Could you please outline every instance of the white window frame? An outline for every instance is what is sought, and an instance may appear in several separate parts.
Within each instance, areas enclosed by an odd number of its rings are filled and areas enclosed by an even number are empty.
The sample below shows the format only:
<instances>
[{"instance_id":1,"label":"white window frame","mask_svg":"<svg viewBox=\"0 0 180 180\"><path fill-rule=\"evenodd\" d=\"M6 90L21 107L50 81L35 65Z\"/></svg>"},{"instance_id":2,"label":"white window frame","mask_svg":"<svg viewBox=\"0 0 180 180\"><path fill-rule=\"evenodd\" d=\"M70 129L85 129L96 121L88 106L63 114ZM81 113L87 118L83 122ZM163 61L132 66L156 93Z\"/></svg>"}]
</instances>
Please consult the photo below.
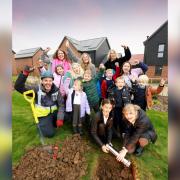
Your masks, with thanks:
<instances>
[{"instance_id":1,"label":"white window frame","mask_svg":"<svg viewBox=\"0 0 180 180\"><path fill-rule=\"evenodd\" d=\"M157 57L159 58L163 58L164 56L165 44L159 44L158 48L158 52Z\"/></svg>"}]
</instances>

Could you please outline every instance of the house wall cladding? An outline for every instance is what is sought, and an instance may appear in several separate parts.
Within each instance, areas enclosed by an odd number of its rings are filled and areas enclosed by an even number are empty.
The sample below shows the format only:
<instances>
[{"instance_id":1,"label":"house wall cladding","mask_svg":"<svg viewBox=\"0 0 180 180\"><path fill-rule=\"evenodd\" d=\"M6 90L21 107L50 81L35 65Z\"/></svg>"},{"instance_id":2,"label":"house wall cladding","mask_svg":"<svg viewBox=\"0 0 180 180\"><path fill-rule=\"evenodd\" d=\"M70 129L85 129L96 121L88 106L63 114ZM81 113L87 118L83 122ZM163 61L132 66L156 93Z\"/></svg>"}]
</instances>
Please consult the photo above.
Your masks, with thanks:
<instances>
[{"instance_id":1,"label":"house wall cladding","mask_svg":"<svg viewBox=\"0 0 180 180\"><path fill-rule=\"evenodd\" d=\"M16 62L16 67L17 73L20 73L23 69L25 65L32 66L30 67L35 66L39 65L38 64L38 61L41 56L43 51L41 50L39 50L33 57L25 58L20 58L15 60ZM30 75L39 76L39 72L36 68L34 71L35 72L30 73L32 74Z\"/></svg>"},{"instance_id":2,"label":"house wall cladding","mask_svg":"<svg viewBox=\"0 0 180 180\"><path fill-rule=\"evenodd\" d=\"M74 48L71 44L70 42L69 44L73 52L76 56L80 58L81 57L81 53L76 50L76 48ZM62 42L61 46L57 47L59 48L66 52L67 54L67 49L65 45L66 41L66 39Z\"/></svg>"},{"instance_id":3,"label":"house wall cladding","mask_svg":"<svg viewBox=\"0 0 180 180\"><path fill-rule=\"evenodd\" d=\"M167 26L167 22L160 30L145 43L144 62L148 65L167 65L168 63L167 57L168 57L167 51L168 47L166 46L168 46L167 37L168 39L167 34L168 29ZM164 54L163 58L159 58L157 57L158 53L158 48L159 44L165 44Z\"/></svg>"},{"instance_id":4,"label":"house wall cladding","mask_svg":"<svg viewBox=\"0 0 180 180\"><path fill-rule=\"evenodd\" d=\"M105 56L107 56L108 53L110 49L107 43L107 41L104 41L101 45L96 52L96 58L95 65L98 66L99 66L100 62L101 63Z\"/></svg>"}]
</instances>

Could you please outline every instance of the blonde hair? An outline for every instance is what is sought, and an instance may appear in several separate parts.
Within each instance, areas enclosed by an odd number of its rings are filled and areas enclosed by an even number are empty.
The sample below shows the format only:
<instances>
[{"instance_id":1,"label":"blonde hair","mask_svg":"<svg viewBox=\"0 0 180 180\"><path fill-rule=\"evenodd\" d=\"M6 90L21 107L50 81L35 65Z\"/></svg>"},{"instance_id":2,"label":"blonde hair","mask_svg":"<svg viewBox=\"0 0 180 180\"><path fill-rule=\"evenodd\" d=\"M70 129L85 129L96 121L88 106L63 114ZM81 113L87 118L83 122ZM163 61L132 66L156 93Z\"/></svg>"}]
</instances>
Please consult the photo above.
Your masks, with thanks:
<instances>
[{"instance_id":1,"label":"blonde hair","mask_svg":"<svg viewBox=\"0 0 180 180\"><path fill-rule=\"evenodd\" d=\"M125 84L125 81L123 77L124 76L120 76L115 79L115 83L119 80L123 80Z\"/></svg>"},{"instance_id":2,"label":"blonde hair","mask_svg":"<svg viewBox=\"0 0 180 180\"><path fill-rule=\"evenodd\" d=\"M79 77L83 77L84 71L79 63L72 63L71 68L71 74L74 79L78 78ZM75 68L78 67L80 71L80 73L78 74L75 73L73 69Z\"/></svg>"},{"instance_id":3,"label":"blonde hair","mask_svg":"<svg viewBox=\"0 0 180 180\"><path fill-rule=\"evenodd\" d=\"M108 60L111 59L111 53L115 53L117 59L118 57L119 59L119 56L114 49L110 49L112 50L109 50L107 57Z\"/></svg>"},{"instance_id":4,"label":"blonde hair","mask_svg":"<svg viewBox=\"0 0 180 180\"><path fill-rule=\"evenodd\" d=\"M84 75L87 74L91 75L92 77L92 71L88 69L89 70L84 71Z\"/></svg>"},{"instance_id":5,"label":"blonde hair","mask_svg":"<svg viewBox=\"0 0 180 180\"><path fill-rule=\"evenodd\" d=\"M113 74L113 69L106 69L106 73L108 73L110 70Z\"/></svg>"},{"instance_id":6,"label":"blonde hair","mask_svg":"<svg viewBox=\"0 0 180 180\"><path fill-rule=\"evenodd\" d=\"M87 53L83 53L80 58L80 64L82 68L84 71L88 69L90 69L90 68L92 64L92 60L89 54ZM88 64L85 64L83 60L84 55L87 55L89 60Z\"/></svg>"},{"instance_id":7,"label":"blonde hair","mask_svg":"<svg viewBox=\"0 0 180 180\"><path fill-rule=\"evenodd\" d=\"M138 82L144 85L148 85L149 79L147 75L140 75L138 78Z\"/></svg>"},{"instance_id":8,"label":"blonde hair","mask_svg":"<svg viewBox=\"0 0 180 180\"><path fill-rule=\"evenodd\" d=\"M77 82L81 92L82 90L83 92L83 88L82 81L80 79L76 79L75 78L74 83Z\"/></svg>"},{"instance_id":9,"label":"blonde hair","mask_svg":"<svg viewBox=\"0 0 180 180\"><path fill-rule=\"evenodd\" d=\"M136 112L141 109L138 105L131 104L127 104L126 106L125 104L125 108L124 106L122 113L123 111L123 115L127 112L131 112L129 111L134 110Z\"/></svg>"}]
</instances>

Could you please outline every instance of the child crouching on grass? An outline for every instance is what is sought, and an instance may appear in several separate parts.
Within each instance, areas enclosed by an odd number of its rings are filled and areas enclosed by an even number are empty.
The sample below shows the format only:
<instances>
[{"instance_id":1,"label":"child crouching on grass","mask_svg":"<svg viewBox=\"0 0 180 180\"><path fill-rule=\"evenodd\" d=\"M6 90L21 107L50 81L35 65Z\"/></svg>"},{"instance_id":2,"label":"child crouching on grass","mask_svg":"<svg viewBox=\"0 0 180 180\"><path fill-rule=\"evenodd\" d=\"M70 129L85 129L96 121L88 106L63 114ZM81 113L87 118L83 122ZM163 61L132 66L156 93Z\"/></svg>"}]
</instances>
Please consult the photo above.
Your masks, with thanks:
<instances>
[{"instance_id":1,"label":"child crouching on grass","mask_svg":"<svg viewBox=\"0 0 180 180\"><path fill-rule=\"evenodd\" d=\"M72 119L73 133L76 134L78 134L77 133L81 135L83 134L82 127L82 121L85 117L85 113L86 114L90 115L90 109L86 94L83 90L81 80L77 79L74 82L73 88L69 89L67 92L66 108L66 112L71 112L72 114Z\"/></svg>"}]
</instances>

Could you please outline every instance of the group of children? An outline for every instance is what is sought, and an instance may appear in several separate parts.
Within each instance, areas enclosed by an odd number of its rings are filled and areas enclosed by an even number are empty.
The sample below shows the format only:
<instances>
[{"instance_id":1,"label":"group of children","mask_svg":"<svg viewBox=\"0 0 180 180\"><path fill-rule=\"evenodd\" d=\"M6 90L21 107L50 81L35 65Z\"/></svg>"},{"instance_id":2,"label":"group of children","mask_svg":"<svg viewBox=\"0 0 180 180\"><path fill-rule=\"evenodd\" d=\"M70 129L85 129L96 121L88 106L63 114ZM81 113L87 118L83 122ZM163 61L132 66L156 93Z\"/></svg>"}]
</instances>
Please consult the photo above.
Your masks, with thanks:
<instances>
[{"instance_id":1,"label":"group of children","mask_svg":"<svg viewBox=\"0 0 180 180\"><path fill-rule=\"evenodd\" d=\"M138 105L143 112L152 107L152 94L159 94L163 89L165 83L165 79L161 79L159 86L156 88L151 87L148 82L149 78L145 74L148 69L148 66L142 62L136 61L133 65L128 61L131 57L131 52L127 46L123 46L125 53L125 57L118 57L118 54L114 50L110 50L108 54L107 61L99 65L99 68L95 68L95 66L92 62L90 55L87 53L83 53L80 58L76 57L71 48L68 41L66 42L67 52L67 56L64 50L58 49L56 51L52 61L48 59L47 54L48 50L45 51L39 63L39 70L42 75L43 72L50 71L53 73L54 83L59 89L59 91L65 102L65 111L72 116L70 116L72 120L73 133L78 133L83 136L83 124L87 123L92 136L96 142L101 146L103 151L107 153L106 143L111 143L111 141L113 134L118 137L121 137L128 132L128 127L124 120L124 115L123 113L124 107L128 107L129 104L134 104L133 108L140 110L135 106ZM95 116L91 115L95 113Z\"/></svg>"}]
</instances>

